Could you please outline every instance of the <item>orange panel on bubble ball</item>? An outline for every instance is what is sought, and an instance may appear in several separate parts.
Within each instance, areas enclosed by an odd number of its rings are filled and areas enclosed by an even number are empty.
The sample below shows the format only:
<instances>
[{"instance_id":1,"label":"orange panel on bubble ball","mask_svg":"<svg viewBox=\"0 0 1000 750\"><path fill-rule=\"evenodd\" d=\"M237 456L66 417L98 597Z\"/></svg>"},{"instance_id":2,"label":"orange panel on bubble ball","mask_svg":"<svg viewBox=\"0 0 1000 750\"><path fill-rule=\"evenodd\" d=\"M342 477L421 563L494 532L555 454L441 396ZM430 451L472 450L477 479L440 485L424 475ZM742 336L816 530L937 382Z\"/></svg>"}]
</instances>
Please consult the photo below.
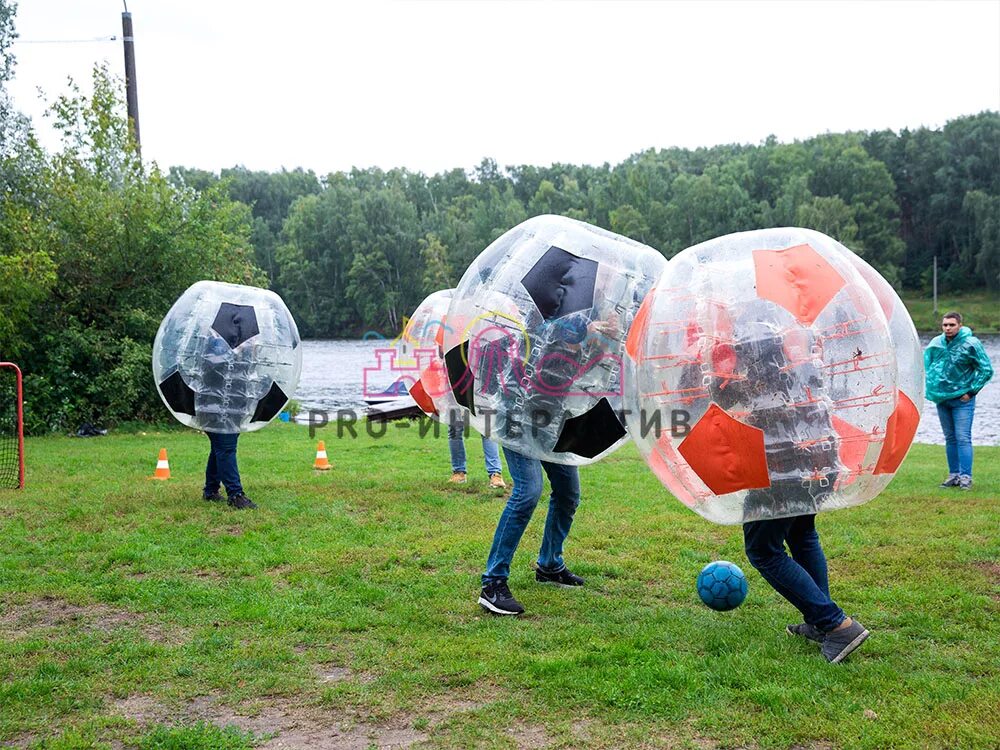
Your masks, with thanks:
<instances>
[{"instance_id":1,"label":"orange panel on bubble ball","mask_svg":"<svg viewBox=\"0 0 1000 750\"><path fill-rule=\"evenodd\" d=\"M838 446L838 459L855 477L862 472L862 464L871 440L870 436L867 432L834 415L831 420L833 428L840 439Z\"/></svg>"},{"instance_id":2,"label":"orange panel on bubble ball","mask_svg":"<svg viewBox=\"0 0 1000 750\"><path fill-rule=\"evenodd\" d=\"M845 284L844 279L823 257L807 243L780 250L753 250L753 256L758 296L776 303L791 312L799 322L805 325L811 325L827 305Z\"/></svg>"},{"instance_id":3,"label":"orange panel on bubble ball","mask_svg":"<svg viewBox=\"0 0 1000 750\"><path fill-rule=\"evenodd\" d=\"M920 415L913 401L902 391L898 391L898 398L897 405L887 424L884 444L874 471L875 474L895 473L901 464L913 440L919 423Z\"/></svg>"},{"instance_id":4,"label":"orange panel on bubble ball","mask_svg":"<svg viewBox=\"0 0 1000 750\"><path fill-rule=\"evenodd\" d=\"M647 293L632 323L626 339L626 351L633 361L639 362L638 354L643 345L646 334L654 296L656 292L655 287Z\"/></svg>"},{"instance_id":5,"label":"orange panel on bubble ball","mask_svg":"<svg viewBox=\"0 0 1000 750\"><path fill-rule=\"evenodd\" d=\"M435 414L437 413L432 400L428 395L423 386L421 377L411 388L409 392L411 396L417 404L419 408L427 414Z\"/></svg>"},{"instance_id":6,"label":"orange panel on bubble ball","mask_svg":"<svg viewBox=\"0 0 1000 750\"><path fill-rule=\"evenodd\" d=\"M679 447L678 451L696 474L717 496L737 491L770 487L770 482L762 430L745 424L733 418L713 402Z\"/></svg>"}]
</instances>

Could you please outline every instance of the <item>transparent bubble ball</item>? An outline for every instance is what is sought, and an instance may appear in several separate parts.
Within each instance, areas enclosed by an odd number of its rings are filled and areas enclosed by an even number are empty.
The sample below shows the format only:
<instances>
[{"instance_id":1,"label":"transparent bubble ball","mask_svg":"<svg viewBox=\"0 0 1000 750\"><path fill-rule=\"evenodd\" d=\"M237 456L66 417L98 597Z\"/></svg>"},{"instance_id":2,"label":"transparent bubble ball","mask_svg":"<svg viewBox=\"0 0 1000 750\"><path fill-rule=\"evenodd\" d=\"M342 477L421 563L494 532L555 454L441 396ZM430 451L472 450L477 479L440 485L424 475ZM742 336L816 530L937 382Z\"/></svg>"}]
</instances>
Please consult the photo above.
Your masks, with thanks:
<instances>
[{"instance_id":1,"label":"transparent bubble ball","mask_svg":"<svg viewBox=\"0 0 1000 750\"><path fill-rule=\"evenodd\" d=\"M622 409L622 372L626 333L641 303L666 263L657 251L632 240L576 220L548 215L531 218L499 237L475 259L461 279L449 307L444 338L444 359L452 396L478 431L525 455L557 463L575 465L594 462L622 445L627 438Z\"/></svg>"},{"instance_id":2,"label":"transparent bubble ball","mask_svg":"<svg viewBox=\"0 0 1000 750\"><path fill-rule=\"evenodd\" d=\"M184 425L207 432L228 433L248 432L262 428L282 410L297 388L302 366L302 348L296 324L281 298L273 292L259 288L211 281L200 281L188 288L174 304L161 323L153 345L153 373L159 394L172 415Z\"/></svg>"},{"instance_id":3,"label":"transparent bubble ball","mask_svg":"<svg viewBox=\"0 0 1000 750\"><path fill-rule=\"evenodd\" d=\"M651 469L672 494L706 519L725 524L822 512L866 503L885 488L903 460L916 431L922 403L922 366L913 323L886 281L838 241L809 229L779 228L732 234L694 246L673 257L644 303L629 337L625 379L629 430Z\"/></svg>"}]
</instances>

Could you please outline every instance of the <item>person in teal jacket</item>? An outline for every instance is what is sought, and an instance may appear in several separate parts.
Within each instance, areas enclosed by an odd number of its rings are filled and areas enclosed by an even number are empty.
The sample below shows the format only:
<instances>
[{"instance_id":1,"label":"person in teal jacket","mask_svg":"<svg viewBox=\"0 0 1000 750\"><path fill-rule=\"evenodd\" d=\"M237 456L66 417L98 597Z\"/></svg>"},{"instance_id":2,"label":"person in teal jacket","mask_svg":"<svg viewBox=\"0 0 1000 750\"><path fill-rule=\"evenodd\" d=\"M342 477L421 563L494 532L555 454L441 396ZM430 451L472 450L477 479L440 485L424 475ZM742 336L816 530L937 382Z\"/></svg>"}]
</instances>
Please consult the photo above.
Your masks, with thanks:
<instances>
[{"instance_id":1,"label":"person in teal jacket","mask_svg":"<svg viewBox=\"0 0 1000 750\"><path fill-rule=\"evenodd\" d=\"M942 318L943 333L932 340L924 352L927 400L935 402L945 438L949 475L941 487L958 487L965 490L971 489L973 454L971 434L977 394L993 376L993 367L980 341L972 335L971 329L962 325L962 316L957 312L948 312Z\"/></svg>"}]
</instances>

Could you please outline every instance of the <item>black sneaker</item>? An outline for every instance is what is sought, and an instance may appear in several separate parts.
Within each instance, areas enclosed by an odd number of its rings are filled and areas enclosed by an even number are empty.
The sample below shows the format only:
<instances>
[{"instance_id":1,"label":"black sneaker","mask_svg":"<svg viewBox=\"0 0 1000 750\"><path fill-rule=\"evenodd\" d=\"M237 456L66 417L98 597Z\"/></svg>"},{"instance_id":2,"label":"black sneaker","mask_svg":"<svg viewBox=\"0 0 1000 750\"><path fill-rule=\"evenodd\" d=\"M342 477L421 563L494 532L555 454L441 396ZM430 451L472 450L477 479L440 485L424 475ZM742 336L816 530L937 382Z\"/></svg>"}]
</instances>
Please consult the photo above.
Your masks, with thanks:
<instances>
[{"instance_id":1,"label":"black sneaker","mask_svg":"<svg viewBox=\"0 0 1000 750\"><path fill-rule=\"evenodd\" d=\"M224 499L220 492L217 489L215 492L209 493L203 492L203 500L210 502L222 502Z\"/></svg>"},{"instance_id":2,"label":"black sneaker","mask_svg":"<svg viewBox=\"0 0 1000 750\"><path fill-rule=\"evenodd\" d=\"M244 494L241 493L228 498L228 505L237 509L256 509L258 506Z\"/></svg>"},{"instance_id":3,"label":"black sneaker","mask_svg":"<svg viewBox=\"0 0 1000 750\"><path fill-rule=\"evenodd\" d=\"M536 567L535 572L535 578L537 582L551 584L569 588L583 586L585 583L585 579L570 572L568 568L564 568L556 573L548 573Z\"/></svg>"},{"instance_id":4,"label":"black sneaker","mask_svg":"<svg viewBox=\"0 0 1000 750\"><path fill-rule=\"evenodd\" d=\"M870 634L868 630L854 618L849 626L827 633L822 644L822 653L829 663L839 663L858 647Z\"/></svg>"},{"instance_id":5,"label":"black sneaker","mask_svg":"<svg viewBox=\"0 0 1000 750\"><path fill-rule=\"evenodd\" d=\"M960 485L960 478L958 474L949 474L948 478L942 482L939 486L942 488L946 488L957 487Z\"/></svg>"},{"instance_id":6,"label":"black sneaker","mask_svg":"<svg viewBox=\"0 0 1000 750\"><path fill-rule=\"evenodd\" d=\"M972 477L969 475L959 475L959 488L966 491L971 490L973 485Z\"/></svg>"},{"instance_id":7,"label":"black sneaker","mask_svg":"<svg viewBox=\"0 0 1000 750\"><path fill-rule=\"evenodd\" d=\"M523 606L513 597L506 580L498 580L489 583L483 587L479 597L478 602L482 607L493 614L502 615L519 615L525 611Z\"/></svg>"},{"instance_id":8,"label":"black sneaker","mask_svg":"<svg viewBox=\"0 0 1000 750\"><path fill-rule=\"evenodd\" d=\"M786 626L786 631L789 635L796 636L801 636L813 641L820 643L824 641L826 635L810 624L804 622L799 624L790 624Z\"/></svg>"}]
</instances>

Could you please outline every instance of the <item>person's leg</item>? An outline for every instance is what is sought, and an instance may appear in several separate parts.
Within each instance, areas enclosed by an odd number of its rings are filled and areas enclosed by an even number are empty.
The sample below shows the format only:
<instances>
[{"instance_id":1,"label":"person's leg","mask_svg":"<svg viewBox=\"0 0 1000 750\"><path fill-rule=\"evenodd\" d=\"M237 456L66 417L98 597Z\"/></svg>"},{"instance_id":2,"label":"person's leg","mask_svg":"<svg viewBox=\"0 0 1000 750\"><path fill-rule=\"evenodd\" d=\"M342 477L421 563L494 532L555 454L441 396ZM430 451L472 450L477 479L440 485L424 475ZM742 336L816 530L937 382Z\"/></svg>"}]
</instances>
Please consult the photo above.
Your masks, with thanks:
<instances>
[{"instance_id":1,"label":"person's leg","mask_svg":"<svg viewBox=\"0 0 1000 750\"><path fill-rule=\"evenodd\" d=\"M537 563L540 570L547 573L554 573L564 570L566 566L563 559L563 546L571 527L575 513L580 501L580 492L579 473L577 467L544 462L540 462L550 480L552 489L543 537Z\"/></svg>"},{"instance_id":2,"label":"person's leg","mask_svg":"<svg viewBox=\"0 0 1000 750\"><path fill-rule=\"evenodd\" d=\"M542 468L540 462L510 449L504 448L504 452L513 484L513 489L497 525L482 581L484 586L494 581L505 580L509 577L510 565L517 547L539 500L542 489Z\"/></svg>"},{"instance_id":3,"label":"person's leg","mask_svg":"<svg viewBox=\"0 0 1000 750\"><path fill-rule=\"evenodd\" d=\"M216 433L205 433L210 441L210 450L206 466L206 476L203 497L207 498L215 496L219 492L220 486L220 480L216 455Z\"/></svg>"},{"instance_id":4,"label":"person's leg","mask_svg":"<svg viewBox=\"0 0 1000 750\"><path fill-rule=\"evenodd\" d=\"M453 473L463 474L467 473L466 460L466 455L464 445L464 424L460 421L455 421L450 424L448 430L448 437L451 460L451 464Z\"/></svg>"},{"instance_id":5,"label":"person's leg","mask_svg":"<svg viewBox=\"0 0 1000 750\"><path fill-rule=\"evenodd\" d=\"M485 466L488 477L497 474L502 474L502 467L499 452L499 445L494 441L484 436L482 439L482 444Z\"/></svg>"},{"instance_id":6,"label":"person's leg","mask_svg":"<svg viewBox=\"0 0 1000 750\"><path fill-rule=\"evenodd\" d=\"M749 522L743 525L746 555L751 564L774 589L801 612L805 621L825 633L832 631L846 619L844 613L817 584L809 573L800 564L789 558L784 549L784 540L796 518L783 518Z\"/></svg>"},{"instance_id":7,"label":"person's leg","mask_svg":"<svg viewBox=\"0 0 1000 750\"><path fill-rule=\"evenodd\" d=\"M240 433L217 433L214 441L217 465L220 478L229 498L244 494L237 463L237 444Z\"/></svg>"},{"instance_id":8,"label":"person's leg","mask_svg":"<svg viewBox=\"0 0 1000 750\"><path fill-rule=\"evenodd\" d=\"M821 591L829 598L829 588L827 563L815 525L815 515L807 515L793 518L787 534L786 541L793 560L799 564L809 575Z\"/></svg>"},{"instance_id":9,"label":"person's leg","mask_svg":"<svg viewBox=\"0 0 1000 750\"><path fill-rule=\"evenodd\" d=\"M941 425L945 441L947 462L950 475L958 475L959 469L958 451L955 433L955 427L951 405L952 401L947 401L937 405L937 411Z\"/></svg>"},{"instance_id":10,"label":"person's leg","mask_svg":"<svg viewBox=\"0 0 1000 750\"><path fill-rule=\"evenodd\" d=\"M957 471L960 477L972 477L973 449L971 434L975 408L975 396L965 402L957 401L951 411L958 467Z\"/></svg>"}]
</instances>

